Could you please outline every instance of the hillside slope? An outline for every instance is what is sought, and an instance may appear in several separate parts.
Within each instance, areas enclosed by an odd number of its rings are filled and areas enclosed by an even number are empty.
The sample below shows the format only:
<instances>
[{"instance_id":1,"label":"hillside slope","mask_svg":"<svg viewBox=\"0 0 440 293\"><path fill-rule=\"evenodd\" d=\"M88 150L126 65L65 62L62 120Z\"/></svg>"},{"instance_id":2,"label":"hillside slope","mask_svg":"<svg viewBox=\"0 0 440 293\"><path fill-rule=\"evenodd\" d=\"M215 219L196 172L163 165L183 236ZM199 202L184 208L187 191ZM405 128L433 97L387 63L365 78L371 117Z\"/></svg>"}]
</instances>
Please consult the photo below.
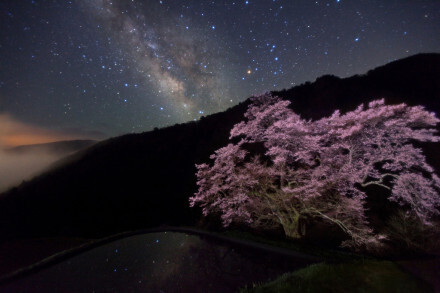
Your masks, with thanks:
<instances>
[{"instance_id":1,"label":"hillside slope","mask_svg":"<svg viewBox=\"0 0 440 293\"><path fill-rule=\"evenodd\" d=\"M196 190L195 175L195 165L209 160L209 155L226 144L231 127L242 119L248 105L247 101L225 111L205 117L200 120L140 134L132 134L114 138L101 142L68 158L64 165L31 181L0 195L0 239L59 235L100 236L126 230L150 227L162 224L177 225L193 225L200 220L200 210L190 209L187 200ZM364 75L342 79L332 76L319 77L314 83L309 83L274 93L292 101L292 107L304 117L315 119L329 114L336 108L344 110L352 109L362 102L384 97L388 103L405 102L412 105L421 104L426 106L428 110L440 113L440 54L420 54L388 64L370 71ZM438 145L430 144L423 146L429 154L429 160L440 171Z\"/></svg>"}]
</instances>

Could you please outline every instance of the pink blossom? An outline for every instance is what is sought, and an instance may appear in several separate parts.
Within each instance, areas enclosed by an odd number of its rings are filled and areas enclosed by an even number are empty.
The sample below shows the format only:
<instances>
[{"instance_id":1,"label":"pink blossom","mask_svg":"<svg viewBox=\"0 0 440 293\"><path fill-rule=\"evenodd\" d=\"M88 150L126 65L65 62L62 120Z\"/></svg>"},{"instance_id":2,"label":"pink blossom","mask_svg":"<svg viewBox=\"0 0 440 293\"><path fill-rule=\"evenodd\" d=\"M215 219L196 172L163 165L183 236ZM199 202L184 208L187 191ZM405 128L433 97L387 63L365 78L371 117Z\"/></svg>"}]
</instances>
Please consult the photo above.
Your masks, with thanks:
<instances>
[{"instance_id":1,"label":"pink blossom","mask_svg":"<svg viewBox=\"0 0 440 293\"><path fill-rule=\"evenodd\" d=\"M202 164L197 166L198 191L190 200L190 206L200 205L205 215L215 211L221 213L225 227L234 222L243 222L256 227L261 226L269 227L281 225L289 237L298 238L304 236L305 230L302 219L312 220L318 218L331 222L339 227L351 237L342 245L356 247L372 245L384 239L386 235L375 235L366 220L364 202L366 195L363 188L374 185L391 191L390 201L396 202L409 212L414 214L429 226L431 217L439 214L440 196L440 180L426 160L421 150L411 144L411 140L438 142L439 138L432 129L440 120L420 106L410 107L404 104L386 106L384 99L371 101L366 109L362 104L356 110L342 114L337 110L331 116L315 121L306 121L289 109L290 102L265 94L254 99L245 115L246 120L234 125L230 138L241 137L240 141L217 150L211 157L213 165ZM244 147L244 143L263 143L266 150L261 156L250 157Z\"/></svg>"}]
</instances>

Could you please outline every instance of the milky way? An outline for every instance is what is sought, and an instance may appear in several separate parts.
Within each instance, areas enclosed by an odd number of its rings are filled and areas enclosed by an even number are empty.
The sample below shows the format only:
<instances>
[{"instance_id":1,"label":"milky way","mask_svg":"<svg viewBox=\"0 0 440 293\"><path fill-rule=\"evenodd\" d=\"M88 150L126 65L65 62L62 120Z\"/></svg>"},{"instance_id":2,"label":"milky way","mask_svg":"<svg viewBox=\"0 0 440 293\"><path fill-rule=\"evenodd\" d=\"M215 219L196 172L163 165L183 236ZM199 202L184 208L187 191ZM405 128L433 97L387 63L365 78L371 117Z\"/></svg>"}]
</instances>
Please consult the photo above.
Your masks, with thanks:
<instances>
[{"instance_id":1,"label":"milky way","mask_svg":"<svg viewBox=\"0 0 440 293\"><path fill-rule=\"evenodd\" d=\"M114 1L88 0L83 13L91 13L99 26L103 27L110 40L115 40L116 44L115 49L119 48L123 50L123 56L130 64L133 79L140 81L134 84L124 84L124 86L140 86L146 89L152 89L152 97L157 97L157 101L169 105L176 114L182 119L192 118L205 111L199 109L208 109L213 110L224 107L225 101L230 101L231 95L228 91L229 86L232 81L228 80L224 67L228 60L223 57L219 49L220 43L203 35L203 31L197 28L188 20L182 16L175 15L167 9L163 9L159 1L146 5L140 4L126 5L126 1ZM234 65L228 64L229 69ZM191 33L188 27L192 28Z\"/></svg>"},{"instance_id":2,"label":"milky way","mask_svg":"<svg viewBox=\"0 0 440 293\"><path fill-rule=\"evenodd\" d=\"M86 138L99 139L131 132L138 132L198 119L202 116L227 109L254 94L292 87L328 73L342 77L365 73L373 68L394 60L422 52L440 52L440 2L436 0L425 1L333 0L322 1L299 0L198 1L164 0L27 0L21 1L5 0L0 2L0 114L9 125L24 125L15 129L9 128L10 133L24 129L36 129L45 136L21 136L23 141L40 142L62 138ZM7 136L3 141L12 141Z\"/></svg>"}]
</instances>

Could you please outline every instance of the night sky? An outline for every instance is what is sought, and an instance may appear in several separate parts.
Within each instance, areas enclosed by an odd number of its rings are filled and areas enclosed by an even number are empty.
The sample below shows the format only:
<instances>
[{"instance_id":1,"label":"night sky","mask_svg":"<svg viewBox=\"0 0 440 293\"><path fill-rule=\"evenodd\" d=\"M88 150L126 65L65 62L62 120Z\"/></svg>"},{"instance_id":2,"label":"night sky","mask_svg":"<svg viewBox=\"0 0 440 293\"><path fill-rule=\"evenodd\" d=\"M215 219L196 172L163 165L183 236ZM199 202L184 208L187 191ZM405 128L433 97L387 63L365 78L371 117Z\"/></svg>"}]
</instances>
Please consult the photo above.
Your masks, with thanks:
<instances>
[{"instance_id":1,"label":"night sky","mask_svg":"<svg viewBox=\"0 0 440 293\"><path fill-rule=\"evenodd\" d=\"M0 145L13 145L79 138L101 139L131 132L139 132L196 119L228 108L254 94L291 87L329 73L342 77L365 73L370 69L400 58L423 52L440 52L440 1L329 0L325 1L261 0L238 1L104 0L49 1L37 0L1 0L0 6Z\"/></svg>"}]
</instances>

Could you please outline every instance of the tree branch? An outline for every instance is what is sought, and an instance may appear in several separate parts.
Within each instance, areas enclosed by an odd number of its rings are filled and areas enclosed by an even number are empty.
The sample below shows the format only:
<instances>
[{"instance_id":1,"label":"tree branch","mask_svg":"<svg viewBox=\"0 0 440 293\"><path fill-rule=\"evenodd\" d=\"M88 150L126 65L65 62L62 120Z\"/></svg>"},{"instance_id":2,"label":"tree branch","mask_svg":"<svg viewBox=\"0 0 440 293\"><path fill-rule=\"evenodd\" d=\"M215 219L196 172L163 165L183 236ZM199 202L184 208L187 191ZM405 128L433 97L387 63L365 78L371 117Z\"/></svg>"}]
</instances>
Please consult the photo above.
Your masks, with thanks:
<instances>
[{"instance_id":1,"label":"tree branch","mask_svg":"<svg viewBox=\"0 0 440 293\"><path fill-rule=\"evenodd\" d=\"M389 173L385 173L384 175L383 173L380 179L380 180L361 183L362 188L363 187L366 187L372 185L376 185L385 188L389 190L391 190L391 188L385 185L383 181L385 177L390 176L396 178L398 178L399 177L395 174ZM364 178L364 182L366 180L365 176Z\"/></svg>"}]
</instances>

